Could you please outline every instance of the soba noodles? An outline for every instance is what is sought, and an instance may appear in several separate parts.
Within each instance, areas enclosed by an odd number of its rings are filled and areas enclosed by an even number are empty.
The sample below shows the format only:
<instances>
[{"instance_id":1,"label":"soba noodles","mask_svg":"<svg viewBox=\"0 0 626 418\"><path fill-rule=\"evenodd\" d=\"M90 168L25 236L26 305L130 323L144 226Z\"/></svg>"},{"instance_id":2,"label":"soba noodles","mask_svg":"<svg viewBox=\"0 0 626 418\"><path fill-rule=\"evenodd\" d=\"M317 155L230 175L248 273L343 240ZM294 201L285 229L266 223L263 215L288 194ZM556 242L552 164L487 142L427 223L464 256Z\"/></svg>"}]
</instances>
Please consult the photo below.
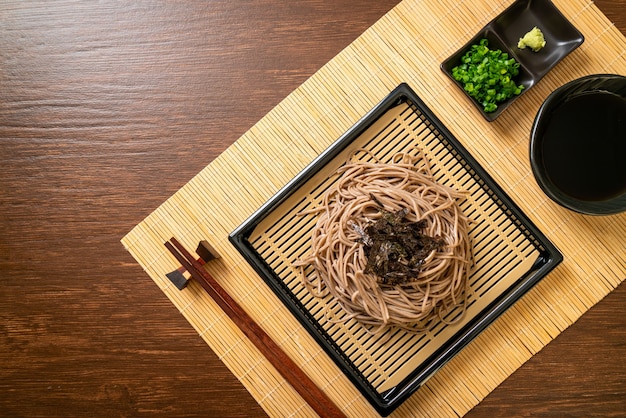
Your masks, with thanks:
<instances>
[{"instance_id":1,"label":"soba noodles","mask_svg":"<svg viewBox=\"0 0 626 418\"><path fill-rule=\"evenodd\" d=\"M319 216L311 238L311 253L298 264L303 268L304 285L317 297L332 296L346 313L341 320L354 318L374 333L391 326L418 331L424 329L433 318L442 319L454 307L465 304L467 280L472 248L468 236L468 221L457 204L457 199L464 199L464 194L436 182L433 178L427 159L403 153L395 156L391 163L349 161L338 170L339 180L325 193L321 206L307 213L315 213ZM386 282L375 274L365 272L368 259L364 242L368 240L366 229L387 213L399 213L403 213L407 221L424 221L423 234L440 240L442 245L433 250L420 262L418 275L398 284Z\"/></svg>"}]
</instances>

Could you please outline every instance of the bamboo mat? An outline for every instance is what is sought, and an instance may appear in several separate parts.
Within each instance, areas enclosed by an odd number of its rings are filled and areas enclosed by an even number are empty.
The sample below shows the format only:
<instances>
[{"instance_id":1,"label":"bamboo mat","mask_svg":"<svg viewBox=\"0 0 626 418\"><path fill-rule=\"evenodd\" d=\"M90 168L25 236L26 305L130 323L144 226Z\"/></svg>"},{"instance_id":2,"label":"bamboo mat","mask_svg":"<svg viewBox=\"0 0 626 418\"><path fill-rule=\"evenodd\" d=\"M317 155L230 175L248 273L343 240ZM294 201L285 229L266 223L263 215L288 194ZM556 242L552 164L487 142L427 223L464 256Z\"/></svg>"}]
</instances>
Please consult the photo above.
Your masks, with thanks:
<instances>
[{"instance_id":1,"label":"bamboo mat","mask_svg":"<svg viewBox=\"0 0 626 418\"><path fill-rule=\"evenodd\" d=\"M563 254L564 261L397 409L391 416L461 416L487 396L494 388L626 278L626 214L600 217L583 216L563 209L544 195L532 176L528 155L528 137L535 113L548 94L566 82L592 73L614 73L626 75L626 39L589 0L554 0L555 4L585 37L585 42L496 120L488 124L439 68L439 64L513 2L496 0L404 0L286 98L223 153L123 238L122 244L271 417L316 415L195 282L180 292L164 276L179 266L162 244L173 236L192 250L202 238L208 240L223 257L209 264L208 270L305 372L351 417L377 416L376 412L229 242L228 235L326 148L402 82L406 82Z\"/></svg>"}]
</instances>

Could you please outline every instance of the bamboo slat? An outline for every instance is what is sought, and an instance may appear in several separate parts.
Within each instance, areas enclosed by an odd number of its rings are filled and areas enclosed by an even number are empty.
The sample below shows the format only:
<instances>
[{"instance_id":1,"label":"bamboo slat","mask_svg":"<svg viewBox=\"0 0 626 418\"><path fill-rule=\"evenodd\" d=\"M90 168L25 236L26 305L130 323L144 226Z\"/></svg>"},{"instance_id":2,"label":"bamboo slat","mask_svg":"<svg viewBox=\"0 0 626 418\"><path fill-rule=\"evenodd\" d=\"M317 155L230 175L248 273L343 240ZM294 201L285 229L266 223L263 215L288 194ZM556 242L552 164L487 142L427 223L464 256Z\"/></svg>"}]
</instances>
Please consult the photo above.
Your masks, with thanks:
<instances>
[{"instance_id":1,"label":"bamboo slat","mask_svg":"<svg viewBox=\"0 0 626 418\"><path fill-rule=\"evenodd\" d=\"M235 249L226 237L314 158L403 81L409 84L427 105L563 254L563 262L433 377L392 415L397 416L431 415L436 416L463 415L490 393L493 389L626 278L626 214L598 217L578 215L558 206L542 194L531 173L528 154L528 137L534 116L547 94L568 81L592 73L626 74L626 39L590 1L584 0L554 0L555 4L583 34L586 41L494 122L486 123L454 84L439 70L439 64L467 41L490 20L511 4L511 0L406 0L395 7L285 99L221 155L121 239L124 246L216 354L237 377L270 416L314 416L314 412L278 374L199 286L192 284L181 293L163 276L178 265L162 244L173 236L190 249L203 239L208 240L223 257L209 264L210 272L304 371L351 417L377 416L374 410Z\"/></svg>"}]
</instances>

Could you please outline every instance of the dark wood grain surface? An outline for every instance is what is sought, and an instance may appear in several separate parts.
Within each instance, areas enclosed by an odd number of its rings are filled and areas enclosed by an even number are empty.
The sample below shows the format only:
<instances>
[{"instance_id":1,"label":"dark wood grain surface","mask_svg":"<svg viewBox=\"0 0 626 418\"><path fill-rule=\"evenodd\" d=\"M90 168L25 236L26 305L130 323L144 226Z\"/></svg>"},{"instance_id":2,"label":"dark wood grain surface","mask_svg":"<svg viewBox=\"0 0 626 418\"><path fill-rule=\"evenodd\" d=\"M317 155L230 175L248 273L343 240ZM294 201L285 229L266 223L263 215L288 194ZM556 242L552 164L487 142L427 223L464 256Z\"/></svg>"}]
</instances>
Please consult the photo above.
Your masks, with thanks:
<instances>
[{"instance_id":1,"label":"dark wood grain surface","mask_svg":"<svg viewBox=\"0 0 626 418\"><path fill-rule=\"evenodd\" d=\"M69 417L191 416L264 417L265 413L124 249L118 240L245 132L266 113L398 2L394 0L209 1L97 1L1 1L0 7L0 417L64 416ZM626 285L619 287L510 377L468 415L472 416L621 416L626 410ZM626 0L599 0L595 2L624 34L626 27Z\"/></svg>"}]
</instances>

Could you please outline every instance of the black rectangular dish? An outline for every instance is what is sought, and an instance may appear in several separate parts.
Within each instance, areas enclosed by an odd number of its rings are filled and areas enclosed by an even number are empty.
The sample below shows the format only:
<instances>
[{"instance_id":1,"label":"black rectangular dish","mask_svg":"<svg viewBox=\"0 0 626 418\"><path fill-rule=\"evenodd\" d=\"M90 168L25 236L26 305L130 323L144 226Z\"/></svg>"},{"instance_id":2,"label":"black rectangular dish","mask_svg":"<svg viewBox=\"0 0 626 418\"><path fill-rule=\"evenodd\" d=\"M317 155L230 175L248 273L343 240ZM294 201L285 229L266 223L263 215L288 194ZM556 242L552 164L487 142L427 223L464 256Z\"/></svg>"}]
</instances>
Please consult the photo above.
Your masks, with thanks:
<instances>
[{"instance_id":1,"label":"black rectangular dish","mask_svg":"<svg viewBox=\"0 0 626 418\"><path fill-rule=\"evenodd\" d=\"M463 85L452 77L452 69L460 64L463 56L470 48L482 39L488 39L489 48L501 50L520 64L519 73L514 80L516 84L525 86L520 95L514 96L501 103L494 112L486 113L479 102L465 94L486 120L490 122L494 120L519 97L535 85L553 68L569 54L584 42L584 37L550 0L517 0L491 21L475 35L462 47L441 64L441 69L459 88L465 92ZM547 44L540 50L535 52L528 48L521 49L517 47L519 39L535 27L538 27L544 35Z\"/></svg>"},{"instance_id":2,"label":"black rectangular dish","mask_svg":"<svg viewBox=\"0 0 626 418\"><path fill-rule=\"evenodd\" d=\"M469 153L434 115L407 84L401 84L348 131L333 143L292 180L228 236L231 242L377 411L384 416L388 415L421 386L440 368L530 289L562 260L562 255L522 212ZM303 211L316 205L321 196L336 179L333 174L356 149L365 149L385 162L393 154L417 148L429 159L437 182L468 191L468 197L461 205L462 210L471 220L470 238L473 246L474 261L469 280L468 301L463 319L453 325L435 322L422 335L400 330L387 331L381 335L371 335L352 320L339 323L329 320L327 312L338 307L332 298L314 298L303 285L300 270L293 265L310 250L309 238L316 219L315 215L300 215Z\"/></svg>"}]
</instances>

